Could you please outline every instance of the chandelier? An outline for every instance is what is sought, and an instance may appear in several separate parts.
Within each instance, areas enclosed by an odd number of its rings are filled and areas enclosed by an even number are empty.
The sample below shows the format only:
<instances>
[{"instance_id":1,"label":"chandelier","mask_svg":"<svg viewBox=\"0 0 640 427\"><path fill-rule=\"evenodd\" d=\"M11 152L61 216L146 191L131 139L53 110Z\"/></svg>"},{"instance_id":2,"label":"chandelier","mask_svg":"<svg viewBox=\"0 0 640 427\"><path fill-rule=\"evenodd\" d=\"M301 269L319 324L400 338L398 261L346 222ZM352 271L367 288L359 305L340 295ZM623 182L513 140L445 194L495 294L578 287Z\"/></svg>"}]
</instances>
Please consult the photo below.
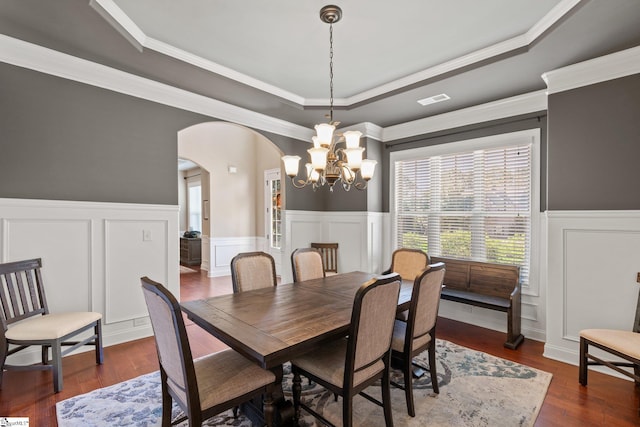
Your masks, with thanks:
<instances>
[{"instance_id":1,"label":"chandelier","mask_svg":"<svg viewBox=\"0 0 640 427\"><path fill-rule=\"evenodd\" d=\"M288 155L282 157L286 174L290 177L294 187L301 188L311 185L314 191L321 186L328 185L331 192L336 183L340 182L345 191L349 191L352 186L360 190L366 189L369 180L373 177L376 161L363 158L364 147L360 147L360 138L363 134L358 131L347 131L342 133L334 132L340 122L333 120L333 24L341 19L342 11L338 6L330 5L322 8L320 12L320 19L325 23L329 23L330 47L329 63L330 77L330 110L328 115L329 123L322 123L315 126L316 136L312 137L314 147L307 150L311 161L305 165L306 171L306 179L296 179L298 174L300 157Z\"/></svg>"}]
</instances>

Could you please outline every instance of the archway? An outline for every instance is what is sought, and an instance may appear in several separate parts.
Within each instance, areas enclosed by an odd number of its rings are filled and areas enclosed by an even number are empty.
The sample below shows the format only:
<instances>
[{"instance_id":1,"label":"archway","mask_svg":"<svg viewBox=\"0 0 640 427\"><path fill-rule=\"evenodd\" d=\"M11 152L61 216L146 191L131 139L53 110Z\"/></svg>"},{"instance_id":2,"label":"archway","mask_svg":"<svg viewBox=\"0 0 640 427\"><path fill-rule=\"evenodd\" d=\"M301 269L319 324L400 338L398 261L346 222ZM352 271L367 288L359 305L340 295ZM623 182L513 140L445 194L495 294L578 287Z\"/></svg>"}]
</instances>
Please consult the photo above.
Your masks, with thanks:
<instances>
[{"instance_id":1,"label":"archway","mask_svg":"<svg viewBox=\"0 0 640 427\"><path fill-rule=\"evenodd\" d=\"M201 174L203 209L202 234L202 268L208 271L209 276L229 275L229 261L236 253L264 249L267 243L265 227L264 192L264 171L281 167L280 162L281 153L277 146L264 136L244 126L225 122L206 122L189 127L178 132L178 157L190 160L201 166Z\"/></svg>"}]
</instances>

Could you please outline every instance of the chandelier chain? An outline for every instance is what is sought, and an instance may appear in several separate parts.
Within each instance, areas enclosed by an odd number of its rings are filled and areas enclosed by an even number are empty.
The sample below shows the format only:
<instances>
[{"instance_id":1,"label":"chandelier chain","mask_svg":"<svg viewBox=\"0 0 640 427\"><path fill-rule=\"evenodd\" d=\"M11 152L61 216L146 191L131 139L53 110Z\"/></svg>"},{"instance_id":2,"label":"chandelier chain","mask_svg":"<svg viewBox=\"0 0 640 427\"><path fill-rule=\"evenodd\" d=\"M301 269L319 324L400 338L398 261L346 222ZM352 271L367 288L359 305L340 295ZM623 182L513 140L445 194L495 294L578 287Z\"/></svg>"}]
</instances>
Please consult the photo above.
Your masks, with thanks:
<instances>
[{"instance_id":1,"label":"chandelier chain","mask_svg":"<svg viewBox=\"0 0 640 427\"><path fill-rule=\"evenodd\" d=\"M333 23L330 23L330 30L329 28L330 36L330 56L329 54L330 62L329 64L330 72L330 123L334 122L333 121L333 104L334 100L333 95Z\"/></svg>"}]
</instances>

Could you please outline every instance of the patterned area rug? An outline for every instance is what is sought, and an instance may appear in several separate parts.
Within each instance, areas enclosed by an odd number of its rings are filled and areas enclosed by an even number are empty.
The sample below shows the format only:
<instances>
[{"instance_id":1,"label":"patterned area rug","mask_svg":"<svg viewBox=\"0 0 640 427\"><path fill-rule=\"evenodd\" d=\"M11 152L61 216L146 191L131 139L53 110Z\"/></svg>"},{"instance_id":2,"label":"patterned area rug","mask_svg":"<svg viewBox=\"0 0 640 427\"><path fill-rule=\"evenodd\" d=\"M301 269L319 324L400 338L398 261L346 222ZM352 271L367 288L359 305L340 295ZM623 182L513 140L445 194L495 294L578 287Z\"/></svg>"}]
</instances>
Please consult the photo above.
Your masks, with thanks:
<instances>
[{"instance_id":1,"label":"patterned area rug","mask_svg":"<svg viewBox=\"0 0 640 427\"><path fill-rule=\"evenodd\" d=\"M552 374L476 351L442 340L437 340L437 369L440 388L439 396L433 393L428 373L414 382L414 396L416 407L416 418L407 416L404 392L392 387L392 401L394 422L395 426L533 426L545 397ZM158 371L134 379L56 403L57 418L59 427L90 426L133 426L146 427L161 425L161 395ZM335 403L333 395L320 387L303 379L303 399L336 425L342 425L341 415L342 411L341 398ZM384 426L383 409L358 396L354 400L354 426ZM236 420L229 411L207 421L205 426L251 426L250 421L241 415ZM323 425L303 410L300 425L306 427ZM291 380L290 367L285 365L284 392L290 398ZM414 360L423 366L428 367L426 352ZM380 387L373 386L366 390L371 395L380 397ZM402 373L394 370L393 375L396 382L402 382ZM174 406L174 418L181 412Z\"/></svg>"}]
</instances>

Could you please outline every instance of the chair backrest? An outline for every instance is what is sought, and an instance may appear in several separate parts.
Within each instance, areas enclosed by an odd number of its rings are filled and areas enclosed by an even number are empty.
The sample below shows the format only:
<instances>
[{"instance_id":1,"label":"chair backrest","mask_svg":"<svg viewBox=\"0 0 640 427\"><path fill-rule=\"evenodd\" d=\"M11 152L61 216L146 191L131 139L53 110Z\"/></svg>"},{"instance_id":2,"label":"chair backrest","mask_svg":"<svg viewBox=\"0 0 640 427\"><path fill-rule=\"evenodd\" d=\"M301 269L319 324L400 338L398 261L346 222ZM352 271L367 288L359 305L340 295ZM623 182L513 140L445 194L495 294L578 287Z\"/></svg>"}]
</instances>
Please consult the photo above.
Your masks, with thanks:
<instances>
[{"instance_id":1,"label":"chair backrest","mask_svg":"<svg viewBox=\"0 0 640 427\"><path fill-rule=\"evenodd\" d=\"M294 282L297 282L325 277L322 255L316 248L298 248L292 252L291 259L293 278Z\"/></svg>"},{"instance_id":2,"label":"chair backrest","mask_svg":"<svg viewBox=\"0 0 640 427\"><path fill-rule=\"evenodd\" d=\"M392 263L390 268L390 272L398 273L405 280L413 281L420 272L429 264L430 260L428 254L421 250L415 249L401 248L396 250L395 250L392 256Z\"/></svg>"},{"instance_id":3,"label":"chair backrest","mask_svg":"<svg viewBox=\"0 0 640 427\"><path fill-rule=\"evenodd\" d=\"M428 266L415 278L407 321L407 326L405 340L405 352L407 349L407 345L412 342L416 348L422 344L421 338L427 338L426 335L431 333L436 325L441 292L445 274L445 263L437 263ZM425 342L429 342L428 338Z\"/></svg>"},{"instance_id":4,"label":"chair backrest","mask_svg":"<svg viewBox=\"0 0 640 427\"><path fill-rule=\"evenodd\" d=\"M353 375L365 370L389 352L395 319L401 282L401 277L396 274L389 274L367 282L360 287L355 296L352 314L345 368L345 375L344 380L346 384L353 379Z\"/></svg>"},{"instance_id":5,"label":"chair backrest","mask_svg":"<svg viewBox=\"0 0 640 427\"><path fill-rule=\"evenodd\" d=\"M241 253L235 256L231 261L231 274L234 293L273 286L277 285L275 262L272 256L264 252L249 252L247 253Z\"/></svg>"},{"instance_id":6,"label":"chair backrest","mask_svg":"<svg viewBox=\"0 0 640 427\"><path fill-rule=\"evenodd\" d=\"M8 325L33 316L38 316L49 313L42 282L41 269L41 258L0 264L0 320L4 332L7 330Z\"/></svg>"},{"instance_id":7,"label":"chair backrest","mask_svg":"<svg viewBox=\"0 0 640 427\"><path fill-rule=\"evenodd\" d=\"M640 332L640 293L639 291L638 297L636 310L634 322L632 329L633 332Z\"/></svg>"},{"instance_id":8,"label":"chair backrest","mask_svg":"<svg viewBox=\"0 0 640 427\"><path fill-rule=\"evenodd\" d=\"M337 261L337 257L338 243L311 243L310 245L311 247L319 250L322 256L323 264L325 273L327 272L338 273Z\"/></svg>"},{"instance_id":9,"label":"chair backrest","mask_svg":"<svg viewBox=\"0 0 640 427\"><path fill-rule=\"evenodd\" d=\"M141 280L143 293L150 317L152 328L154 332L157 351L162 374L167 376L166 382L169 392L185 412L192 413L200 410L200 402L192 355L184 322L179 304L173 295L163 285L143 276Z\"/></svg>"}]
</instances>

